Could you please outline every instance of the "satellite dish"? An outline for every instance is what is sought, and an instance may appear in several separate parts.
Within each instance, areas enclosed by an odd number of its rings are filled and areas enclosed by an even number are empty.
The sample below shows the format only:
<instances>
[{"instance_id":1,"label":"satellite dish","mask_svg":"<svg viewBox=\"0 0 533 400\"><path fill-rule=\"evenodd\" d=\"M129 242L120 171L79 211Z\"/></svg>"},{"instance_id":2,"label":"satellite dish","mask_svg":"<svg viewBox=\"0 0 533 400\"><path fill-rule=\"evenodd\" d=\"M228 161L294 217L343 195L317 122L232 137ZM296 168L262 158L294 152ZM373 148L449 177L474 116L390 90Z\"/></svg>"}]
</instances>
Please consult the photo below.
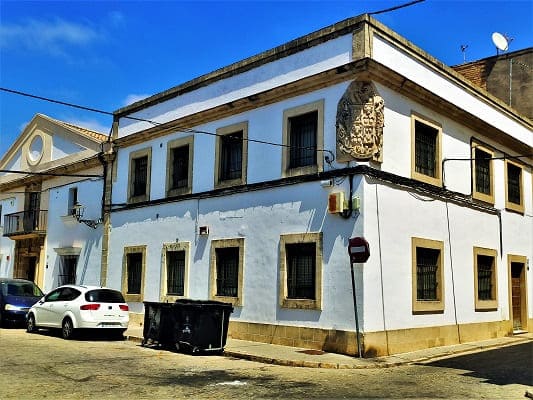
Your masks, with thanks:
<instances>
[{"instance_id":1,"label":"satellite dish","mask_svg":"<svg viewBox=\"0 0 533 400\"><path fill-rule=\"evenodd\" d=\"M501 50L502 51L507 51L508 49L509 44L508 40L505 36L500 33L496 32L495 31L492 35L492 40L497 49Z\"/></svg>"}]
</instances>

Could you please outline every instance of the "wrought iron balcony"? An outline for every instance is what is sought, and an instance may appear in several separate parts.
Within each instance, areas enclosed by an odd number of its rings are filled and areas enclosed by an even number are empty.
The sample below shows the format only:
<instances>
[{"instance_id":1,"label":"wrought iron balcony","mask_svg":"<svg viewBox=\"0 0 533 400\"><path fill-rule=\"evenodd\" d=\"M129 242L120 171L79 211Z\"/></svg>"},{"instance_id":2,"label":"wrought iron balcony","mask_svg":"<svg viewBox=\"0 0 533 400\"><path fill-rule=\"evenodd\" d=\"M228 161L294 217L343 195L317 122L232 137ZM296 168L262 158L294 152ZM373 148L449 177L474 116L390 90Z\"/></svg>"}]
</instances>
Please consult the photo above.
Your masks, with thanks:
<instances>
[{"instance_id":1,"label":"wrought iron balcony","mask_svg":"<svg viewBox=\"0 0 533 400\"><path fill-rule=\"evenodd\" d=\"M10 237L22 236L27 237L37 236L46 234L47 220L47 210L28 210L4 215L4 225L3 236Z\"/></svg>"}]
</instances>

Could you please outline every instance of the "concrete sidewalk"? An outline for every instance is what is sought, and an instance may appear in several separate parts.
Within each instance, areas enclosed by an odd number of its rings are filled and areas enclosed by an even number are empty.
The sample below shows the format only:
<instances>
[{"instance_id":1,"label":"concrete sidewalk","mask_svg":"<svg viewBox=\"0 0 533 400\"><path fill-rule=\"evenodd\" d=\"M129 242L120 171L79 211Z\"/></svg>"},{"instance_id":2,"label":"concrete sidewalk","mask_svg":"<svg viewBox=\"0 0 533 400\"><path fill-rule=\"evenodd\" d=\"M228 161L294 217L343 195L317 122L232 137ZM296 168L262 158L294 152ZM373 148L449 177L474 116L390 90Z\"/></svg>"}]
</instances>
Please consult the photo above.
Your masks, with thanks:
<instances>
[{"instance_id":1,"label":"concrete sidewalk","mask_svg":"<svg viewBox=\"0 0 533 400\"><path fill-rule=\"evenodd\" d=\"M316 368L349 369L380 368L390 367L463 353L501 347L533 341L533 332L519 335L469 343L438 347L390 356L371 358L361 358L338 354L306 349L228 338L225 348L224 355L230 357L240 358L258 362L288 366ZM126 338L132 341L141 342L143 338L142 328L129 328L125 333Z\"/></svg>"}]
</instances>

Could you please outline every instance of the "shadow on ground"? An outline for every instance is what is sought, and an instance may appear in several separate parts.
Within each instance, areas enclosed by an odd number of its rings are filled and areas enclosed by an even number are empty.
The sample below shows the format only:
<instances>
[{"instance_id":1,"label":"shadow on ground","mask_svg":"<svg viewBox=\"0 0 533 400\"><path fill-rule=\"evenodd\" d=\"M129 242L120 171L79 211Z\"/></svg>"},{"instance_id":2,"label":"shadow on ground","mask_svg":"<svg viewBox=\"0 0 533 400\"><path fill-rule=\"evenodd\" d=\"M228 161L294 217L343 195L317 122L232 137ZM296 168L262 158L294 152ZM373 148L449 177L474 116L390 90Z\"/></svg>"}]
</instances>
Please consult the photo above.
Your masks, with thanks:
<instances>
[{"instance_id":1,"label":"shadow on ground","mask_svg":"<svg viewBox=\"0 0 533 400\"><path fill-rule=\"evenodd\" d=\"M482 379L489 383L499 385L520 384L529 386L533 386L533 342L532 342L476 353L453 357L423 364L428 366L459 369L469 371L463 375Z\"/></svg>"}]
</instances>

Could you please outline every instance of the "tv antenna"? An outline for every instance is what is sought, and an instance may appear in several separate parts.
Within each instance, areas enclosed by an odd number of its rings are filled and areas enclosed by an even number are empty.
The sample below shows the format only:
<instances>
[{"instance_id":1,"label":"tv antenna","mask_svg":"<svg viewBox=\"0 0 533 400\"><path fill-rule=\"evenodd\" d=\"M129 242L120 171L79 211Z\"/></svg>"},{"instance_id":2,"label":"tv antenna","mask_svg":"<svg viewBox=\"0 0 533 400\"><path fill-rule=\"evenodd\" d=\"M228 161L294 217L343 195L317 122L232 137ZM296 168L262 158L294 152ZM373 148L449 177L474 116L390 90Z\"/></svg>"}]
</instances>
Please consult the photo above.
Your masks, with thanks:
<instances>
[{"instance_id":1,"label":"tv antenna","mask_svg":"<svg viewBox=\"0 0 533 400\"><path fill-rule=\"evenodd\" d=\"M504 35L498 32L494 32L492 35L492 40L497 50L497 55L499 55L500 51L505 52L508 50L509 44L512 39L511 39L506 35Z\"/></svg>"},{"instance_id":2,"label":"tv antenna","mask_svg":"<svg viewBox=\"0 0 533 400\"><path fill-rule=\"evenodd\" d=\"M463 54L463 63L466 63L466 50L469 46L464 44L460 46L461 51Z\"/></svg>"}]
</instances>

